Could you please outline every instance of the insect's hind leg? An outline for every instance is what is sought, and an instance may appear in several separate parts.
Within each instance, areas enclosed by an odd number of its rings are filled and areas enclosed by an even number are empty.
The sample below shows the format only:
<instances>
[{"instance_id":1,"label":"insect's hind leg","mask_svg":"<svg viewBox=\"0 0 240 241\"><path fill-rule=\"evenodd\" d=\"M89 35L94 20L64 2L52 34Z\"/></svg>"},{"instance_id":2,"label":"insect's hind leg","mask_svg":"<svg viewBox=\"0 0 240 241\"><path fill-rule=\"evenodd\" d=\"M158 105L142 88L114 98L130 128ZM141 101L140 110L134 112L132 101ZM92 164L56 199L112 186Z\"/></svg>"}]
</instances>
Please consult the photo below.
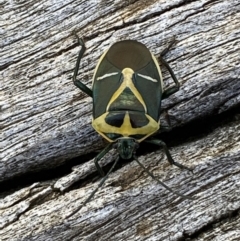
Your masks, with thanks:
<instances>
[{"instance_id":1,"label":"insect's hind leg","mask_svg":"<svg viewBox=\"0 0 240 241\"><path fill-rule=\"evenodd\" d=\"M78 40L78 42L81 47L81 49L78 56L76 64L74 71L73 77L73 81L74 85L78 87L80 89L85 93L91 97L93 96L92 91L91 89L90 89L84 84L80 81L76 79L78 72L81 59L86 49L84 42L82 38L78 38L80 37L74 32L74 33Z\"/></svg>"},{"instance_id":2,"label":"insect's hind leg","mask_svg":"<svg viewBox=\"0 0 240 241\"><path fill-rule=\"evenodd\" d=\"M164 60L163 56L166 54L176 41L176 40L175 36L174 38L170 43L167 48L164 49L161 53L159 59L162 64L166 67L174 81L175 85L175 86L170 87L163 92L162 99L166 98L178 91L180 87L180 84L173 71L166 60Z\"/></svg>"}]
</instances>

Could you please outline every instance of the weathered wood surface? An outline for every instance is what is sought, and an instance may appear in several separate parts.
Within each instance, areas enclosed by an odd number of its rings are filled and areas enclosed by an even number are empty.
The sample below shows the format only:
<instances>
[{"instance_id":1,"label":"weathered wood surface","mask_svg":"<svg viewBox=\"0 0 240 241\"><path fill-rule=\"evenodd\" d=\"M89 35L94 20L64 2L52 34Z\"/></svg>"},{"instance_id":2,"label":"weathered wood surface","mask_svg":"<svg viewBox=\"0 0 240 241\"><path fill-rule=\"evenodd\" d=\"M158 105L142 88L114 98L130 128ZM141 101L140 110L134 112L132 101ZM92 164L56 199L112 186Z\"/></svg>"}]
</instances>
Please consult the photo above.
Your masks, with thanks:
<instances>
[{"instance_id":1,"label":"weathered wood surface","mask_svg":"<svg viewBox=\"0 0 240 241\"><path fill-rule=\"evenodd\" d=\"M37 170L41 170L59 165L74 157L100 150L105 144L91 127L91 99L74 87L71 78L79 47L72 33L74 30L85 38L87 48L78 77L90 86L94 67L101 53L116 41L126 39L136 39L145 43L157 56L175 34L179 41L166 56L181 83L181 90L173 96L163 102L163 109L168 111L173 127L185 126L185 131L194 120L196 128L204 128L201 120L214 116L214 120L221 119L209 132L194 136L187 132L181 132L182 137L177 136L171 151L174 158L178 161L194 168L194 174L168 165L161 151L152 152L140 157L141 161L174 190L193 196L195 200L183 200L170 193L150 179L134 161L113 172L104 186L89 204L68 220L64 218L81 204L98 183L99 179L87 179L92 172L98 178L92 160L81 165L74 172L63 178L42 183L35 183L5 196L0 203L0 240L185 240L188 236L192 240L231 240L240 238L239 226L240 194L240 143L239 139L240 125L238 110L240 99L240 20L240 4L238 0L212 1L122 1L20 1L0 1L0 72L1 76L0 89L0 149L0 181L6 183L12 178ZM86 179L85 183L81 182L80 187L72 190L66 188L79 179ZM164 75L167 85L172 82L165 70ZM103 162L109 163L111 159L111 152ZM61 195L59 190L67 190ZM175 132L168 133L174 137Z\"/></svg>"}]
</instances>

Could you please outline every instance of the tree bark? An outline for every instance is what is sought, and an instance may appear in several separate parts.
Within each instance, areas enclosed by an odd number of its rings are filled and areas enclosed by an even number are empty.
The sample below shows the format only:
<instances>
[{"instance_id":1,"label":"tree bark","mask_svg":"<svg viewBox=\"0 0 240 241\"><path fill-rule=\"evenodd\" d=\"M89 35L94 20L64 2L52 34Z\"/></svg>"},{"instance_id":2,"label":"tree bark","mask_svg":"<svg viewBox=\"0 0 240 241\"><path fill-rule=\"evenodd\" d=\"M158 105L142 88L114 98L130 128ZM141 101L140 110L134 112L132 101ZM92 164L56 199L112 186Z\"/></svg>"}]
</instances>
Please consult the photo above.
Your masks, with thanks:
<instances>
[{"instance_id":1,"label":"tree bark","mask_svg":"<svg viewBox=\"0 0 240 241\"><path fill-rule=\"evenodd\" d=\"M1 78L0 87L0 185L2 189L0 203L0 240L236 240L240 239L240 108L240 20L240 4L238 0L200 1L177 0L171 1L158 0L148 1L109 1L13 1L9 2L2 0L0 4L0 74ZM144 43L157 57L175 35L177 42L164 58L170 63L182 86L178 92L162 102L162 110L170 119L172 130L161 134L159 138L163 139L170 148L173 159L193 169L193 173L169 165L162 150L143 144L138 152L139 160L162 181L175 191L193 198L185 200L168 191L147 175L135 161L121 162L111 174L104 185L87 204L71 217L65 218L83 203L100 181L92 158L93 154L103 149L106 144L91 127L92 100L73 85L72 78L74 68L80 48L73 31L84 38L87 49L81 62L78 78L90 87L95 66L100 55L115 42L126 39L134 39ZM40 177L57 166L68 165L74 157L79 157L81 164L73 168L72 173L61 175L55 173L57 169L47 178ZM101 162L105 171L110 169L116 154L112 149ZM166 88L173 83L169 74L163 67L163 75ZM161 118L163 125L167 124L163 114ZM31 175L36 175L35 179L28 180Z\"/></svg>"}]
</instances>

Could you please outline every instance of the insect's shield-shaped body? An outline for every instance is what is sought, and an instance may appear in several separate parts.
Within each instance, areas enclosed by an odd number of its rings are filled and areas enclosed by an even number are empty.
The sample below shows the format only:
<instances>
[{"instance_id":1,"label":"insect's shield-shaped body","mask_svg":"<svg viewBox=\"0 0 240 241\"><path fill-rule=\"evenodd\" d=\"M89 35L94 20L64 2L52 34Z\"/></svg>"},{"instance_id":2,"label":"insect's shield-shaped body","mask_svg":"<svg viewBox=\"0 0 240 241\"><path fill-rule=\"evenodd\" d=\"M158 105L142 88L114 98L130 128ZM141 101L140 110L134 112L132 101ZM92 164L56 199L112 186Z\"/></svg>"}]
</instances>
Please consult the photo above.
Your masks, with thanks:
<instances>
[{"instance_id":1,"label":"insect's shield-shaped body","mask_svg":"<svg viewBox=\"0 0 240 241\"><path fill-rule=\"evenodd\" d=\"M178 91L180 85L172 70L166 61L162 58L175 41L175 40L161 53L160 58L161 62L169 71L174 81L174 86L168 88L167 90L163 89L163 81L161 71L156 57L150 52L146 46L139 42L132 40L126 40L115 43L101 56L95 69L92 90L80 81L76 79L81 59L86 49L83 40L76 36L81 47L74 72L73 79L74 84L93 99L93 118L92 125L95 130L110 143L98 154L94 160L97 169L102 176L104 176L104 172L98 163L111 148L115 146L119 155L111 168L98 186L84 202L83 205L90 201L99 187L101 187L116 165L119 160L119 156L124 159L128 159L132 158L156 181L170 191L183 198L188 199L192 199L173 190L159 180L146 168L138 160L135 153L139 143L143 141L162 147L165 152L169 162L181 168L190 169L179 163L174 161L165 143L158 139L149 139L150 136L159 131L160 125L161 100L173 94ZM78 211L82 207L78 207L69 217Z\"/></svg>"},{"instance_id":2,"label":"insect's shield-shaped body","mask_svg":"<svg viewBox=\"0 0 240 241\"><path fill-rule=\"evenodd\" d=\"M97 132L110 142L117 141L122 144L125 153L127 153L127 146L131 147L133 141L139 143L157 131L160 126L159 120L161 103L161 98L163 90L162 75L157 61L153 54L142 44L136 41L130 40L125 40L112 45L109 50L102 55L95 70L93 84L93 119L92 126ZM130 158L132 154L121 154L120 150L121 157L125 159Z\"/></svg>"}]
</instances>

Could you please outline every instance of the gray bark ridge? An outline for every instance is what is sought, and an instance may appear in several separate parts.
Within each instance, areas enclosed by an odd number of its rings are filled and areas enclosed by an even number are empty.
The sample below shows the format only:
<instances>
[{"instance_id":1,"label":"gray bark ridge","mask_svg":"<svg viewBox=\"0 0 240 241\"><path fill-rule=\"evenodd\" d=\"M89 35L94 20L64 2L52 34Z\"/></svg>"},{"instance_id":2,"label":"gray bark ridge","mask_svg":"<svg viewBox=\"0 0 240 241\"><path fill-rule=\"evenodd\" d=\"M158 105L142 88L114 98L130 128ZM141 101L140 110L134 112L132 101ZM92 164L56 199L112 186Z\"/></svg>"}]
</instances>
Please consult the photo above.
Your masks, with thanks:
<instances>
[{"instance_id":1,"label":"gray bark ridge","mask_svg":"<svg viewBox=\"0 0 240 241\"><path fill-rule=\"evenodd\" d=\"M188 1L184 0L164 1L59 1L55 3L48 1L0 1L0 78L0 183L6 192L0 192L0 240L186 240L239 240L240 174L239 108L240 104L240 59L239 55L240 37L240 6L238 0L202 1ZM138 159L162 181L175 190L195 198L195 200L184 200L169 192L146 175L136 162L123 163L115 169L106 182L90 202L70 218L66 219L68 215L80 206L100 181L92 159L74 167L72 173L50 180L33 183L8 190L7 185L15 180L20 180L34 172L44 171L63 164L78 156L83 159L85 155L101 150L106 144L91 127L92 100L74 86L72 82L73 71L80 48L72 31L84 37L87 49L80 66L78 78L91 87L93 71L101 54L115 42L126 39L135 39L144 43L157 57L175 35L178 41L165 57L176 74L181 84L180 91L162 102L163 112L167 112L174 129L165 135L174 159L179 162L194 169L193 173L170 166L161 150L147 151ZM111 151L100 163L108 169L112 162L115 152ZM166 88L172 84L171 77L163 67L163 77ZM162 116L161 123L166 122Z\"/></svg>"}]
</instances>

